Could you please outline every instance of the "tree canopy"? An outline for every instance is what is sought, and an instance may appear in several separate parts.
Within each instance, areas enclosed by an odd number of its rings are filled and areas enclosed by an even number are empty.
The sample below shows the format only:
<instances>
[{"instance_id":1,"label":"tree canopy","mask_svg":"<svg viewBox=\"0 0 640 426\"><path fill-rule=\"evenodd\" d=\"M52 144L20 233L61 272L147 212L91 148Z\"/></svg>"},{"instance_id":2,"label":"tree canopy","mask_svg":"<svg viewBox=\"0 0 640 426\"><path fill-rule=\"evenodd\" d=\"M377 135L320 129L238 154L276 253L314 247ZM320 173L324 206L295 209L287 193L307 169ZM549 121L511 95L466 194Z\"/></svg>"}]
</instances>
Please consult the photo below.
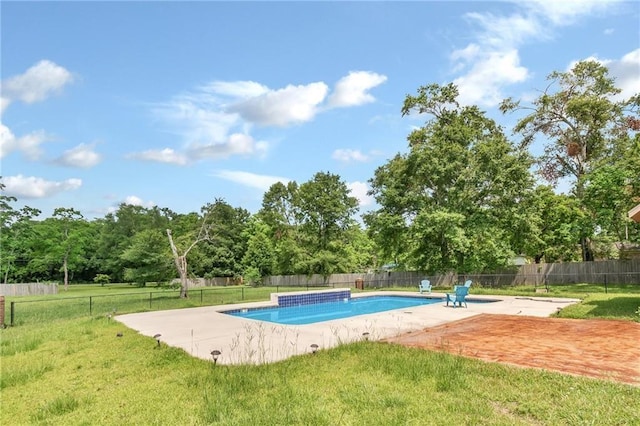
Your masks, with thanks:
<instances>
[{"instance_id":1,"label":"tree canopy","mask_svg":"<svg viewBox=\"0 0 640 426\"><path fill-rule=\"evenodd\" d=\"M371 190L381 208L365 216L371 237L386 255L411 268L436 272L453 271L481 271L505 266L514 254L514 247L523 236L512 232L528 219L521 215L519 206L529 196L533 182L529 169L533 161L528 153L510 143L498 125L475 106L462 106L457 102L458 88L452 84L444 86L434 84L420 88L416 96L407 96L402 111L403 115L415 113L426 115L427 120L424 126L411 132L408 137L409 153L402 155L398 154L385 165L376 170L374 178L370 180Z\"/></svg>"}]
</instances>

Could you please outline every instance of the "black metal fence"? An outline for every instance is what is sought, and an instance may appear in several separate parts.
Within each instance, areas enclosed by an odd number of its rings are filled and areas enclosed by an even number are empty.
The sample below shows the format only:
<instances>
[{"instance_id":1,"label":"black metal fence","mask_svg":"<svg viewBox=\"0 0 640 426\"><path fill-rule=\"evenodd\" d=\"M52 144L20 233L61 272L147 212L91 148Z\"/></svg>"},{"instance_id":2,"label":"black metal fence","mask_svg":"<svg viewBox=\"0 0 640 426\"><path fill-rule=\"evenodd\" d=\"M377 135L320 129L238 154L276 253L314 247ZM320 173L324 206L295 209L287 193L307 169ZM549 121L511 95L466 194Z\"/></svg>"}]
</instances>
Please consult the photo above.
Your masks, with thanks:
<instances>
[{"instance_id":1,"label":"black metal fence","mask_svg":"<svg viewBox=\"0 0 640 426\"><path fill-rule=\"evenodd\" d=\"M180 291L171 289L143 292L129 292L113 294L53 298L32 300L14 300L9 302L5 310L5 324L11 326L36 322L46 322L61 319L77 318L85 316L113 316L117 314L179 308L218 305L254 301L269 300L271 293L305 290L313 288L327 288L327 286L314 285L316 286L305 285L300 287L252 287L238 286L198 288L189 290L189 297L185 299L180 298Z\"/></svg>"},{"instance_id":2,"label":"black metal fence","mask_svg":"<svg viewBox=\"0 0 640 426\"><path fill-rule=\"evenodd\" d=\"M25 323L42 322L86 316L112 316L116 314L156 310L218 305L254 301L269 300L271 293L327 288L350 288L356 291L395 288L417 288L421 279L429 279L435 289L447 289L471 279L476 288L495 288L524 287L543 288L548 291L553 287L566 285L587 284L597 291L607 292L614 287L632 288L633 292L640 291L640 272L624 272L590 273L587 279L583 276L565 273L525 274L521 271L514 273L488 274L459 274L431 275L413 271L409 271L372 274L351 274L335 275L318 281L304 276L297 281L290 279L286 281L286 285L276 285L252 287L236 286L201 287L189 290L189 298L181 300L179 290L168 289L153 291L71 297L64 297L33 300L16 300L9 302L5 309L4 324L13 326Z\"/></svg>"}]
</instances>

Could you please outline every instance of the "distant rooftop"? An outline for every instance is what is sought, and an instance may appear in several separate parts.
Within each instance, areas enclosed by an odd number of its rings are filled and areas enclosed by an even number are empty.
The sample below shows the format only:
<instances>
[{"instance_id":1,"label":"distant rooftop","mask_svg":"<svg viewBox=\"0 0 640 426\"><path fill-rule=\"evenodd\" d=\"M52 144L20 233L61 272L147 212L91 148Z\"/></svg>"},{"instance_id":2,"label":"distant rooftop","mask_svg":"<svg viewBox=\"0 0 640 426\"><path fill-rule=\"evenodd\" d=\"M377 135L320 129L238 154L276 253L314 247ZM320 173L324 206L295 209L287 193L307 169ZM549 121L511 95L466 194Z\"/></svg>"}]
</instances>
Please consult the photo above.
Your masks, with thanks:
<instances>
[{"instance_id":1,"label":"distant rooftop","mask_svg":"<svg viewBox=\"0 0 640 426\"><path fill-rule=\"evenodd\" d=\"M640 222L640 204L639 204L630 210L628 214L629 218L630 218L636 222Z\"/></svg>"}]
</instances>

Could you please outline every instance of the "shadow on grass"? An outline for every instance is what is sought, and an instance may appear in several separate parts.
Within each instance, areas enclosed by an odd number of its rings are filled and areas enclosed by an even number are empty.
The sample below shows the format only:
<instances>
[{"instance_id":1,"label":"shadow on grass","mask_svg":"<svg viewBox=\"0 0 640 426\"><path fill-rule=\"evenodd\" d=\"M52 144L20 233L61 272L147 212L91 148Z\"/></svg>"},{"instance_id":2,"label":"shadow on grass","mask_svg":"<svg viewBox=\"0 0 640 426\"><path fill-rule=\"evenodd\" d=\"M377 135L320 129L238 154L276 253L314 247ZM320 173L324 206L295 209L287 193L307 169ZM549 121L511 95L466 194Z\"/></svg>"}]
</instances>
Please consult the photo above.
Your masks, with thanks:
<instances>
[{"instance_id":1,"label":"shadow on grass","mask_svg":"<svg viewBox=\"0 0 640 426\"><path fill-rule=\"evenodd\" d=\"M590 307L588 314L589 317L606 317L604 318L614 317L618 318L625 317L632 319L640 320L637 313L636 313L640 306L640 296L636 297L615 297L602 300L600 299L591 299L583 302L583 305Z\"/></svg>"}]
</instances>

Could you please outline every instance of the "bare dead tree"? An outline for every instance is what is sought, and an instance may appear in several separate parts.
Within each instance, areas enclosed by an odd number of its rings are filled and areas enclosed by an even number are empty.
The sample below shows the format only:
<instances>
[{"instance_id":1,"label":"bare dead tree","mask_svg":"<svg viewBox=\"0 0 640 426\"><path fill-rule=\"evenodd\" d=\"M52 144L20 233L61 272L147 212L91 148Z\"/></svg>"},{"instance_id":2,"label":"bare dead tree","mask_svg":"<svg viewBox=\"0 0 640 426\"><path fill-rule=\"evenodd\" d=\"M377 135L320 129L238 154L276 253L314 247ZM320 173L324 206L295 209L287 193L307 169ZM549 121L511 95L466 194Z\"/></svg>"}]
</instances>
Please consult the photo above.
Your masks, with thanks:
<instances>
[{"instance_id":1,"label":"bare dead tree","mask_svg":"<svg viewBox=\"0 0 640 426\"><path fill-rule=\"evenodd\" d=\"M180 298L188 298L188 279L187 260L187 256L191 249L201 242L210 239L209 232L210 227L206 223L206 217L205 217L199 232L196 238L186 250L181 255L179 252L173 240L171 229L166 230L169 240L175 264L179 274L181 283Z\"/></svg>"}]
</instances>

